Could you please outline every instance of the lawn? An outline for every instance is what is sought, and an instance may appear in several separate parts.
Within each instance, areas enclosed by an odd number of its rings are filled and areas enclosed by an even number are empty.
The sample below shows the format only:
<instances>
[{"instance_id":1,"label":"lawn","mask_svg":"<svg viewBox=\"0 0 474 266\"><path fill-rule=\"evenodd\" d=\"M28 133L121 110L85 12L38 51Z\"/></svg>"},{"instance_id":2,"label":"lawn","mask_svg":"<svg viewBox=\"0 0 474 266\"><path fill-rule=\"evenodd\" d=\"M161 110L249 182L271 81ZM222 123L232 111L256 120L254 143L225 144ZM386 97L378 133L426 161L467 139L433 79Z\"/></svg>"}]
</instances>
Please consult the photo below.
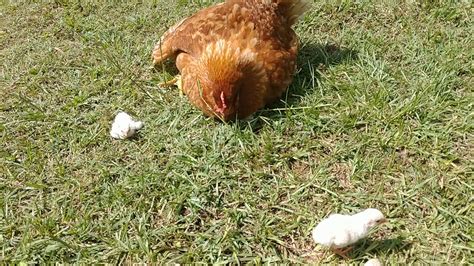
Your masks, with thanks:
<instances>
[{"instance_id":1,"label":"lawn","mask_svg":"<svg viewBox=\"0 0 474 266\"><path fill-rule=\"evenodd\" d=\"M0 262L54 262L85 263L157 262L312 263L340 263L345 261L311 242L310 232L317 222L332 212L353 213L369 207L380 208L390 220L356 245L347 262L360 263L377 256L385 264L403 263L448 264L474 263L474 77L474 8L470 1L332 1L318 1L296 27L301 43L298 70L293 83L282 101L259 112L250 119L227 124L205 117L174 89L160 89L157 84L170 78L176 71L171 67L156 70L151 67L151 49L162 33L178 20L215 1L173 1L82 1L2 1L0 11L0 138ZM136 139L121 141L111 139L109 132L113 117L121 109L146 123Z\"/></svg>"}]
</instances>

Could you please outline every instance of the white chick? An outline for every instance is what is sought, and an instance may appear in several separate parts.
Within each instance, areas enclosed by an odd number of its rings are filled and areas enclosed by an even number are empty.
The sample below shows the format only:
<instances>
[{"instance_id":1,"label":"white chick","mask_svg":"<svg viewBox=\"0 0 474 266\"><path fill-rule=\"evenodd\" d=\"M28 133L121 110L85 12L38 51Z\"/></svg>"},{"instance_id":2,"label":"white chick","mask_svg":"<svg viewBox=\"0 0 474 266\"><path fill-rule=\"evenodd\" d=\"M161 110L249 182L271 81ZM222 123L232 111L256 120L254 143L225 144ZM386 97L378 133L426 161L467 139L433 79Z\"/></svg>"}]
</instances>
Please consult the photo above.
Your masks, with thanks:
<instances>
[{"instance_id":1,"label":"white chick","mask_svg":"<svg viewBox=\"0 0 474 266\"><path fill-rule=\"evenodd\" d=\"M119 112L116 116L112 125L112 127L110 133L111 136L116 139L125 139L130 137L134 135L136 131L142 128L144 124L140 121L134 121L131 116L124 112Z\"/></svg>"},{"instance_id":2,"label":"white chick","mask_svg":"<svg viewBox=\"0 0 474 266\"><path fill-rule=\"evenodd\" d=\"M328 247L343 258L347 258L346 254L352 249L352 246L343 250L341 249L348 246L367 236L371 228L386 221L384 216L378 209L369 208L359 213L352 215L333 214L323 220L313 229L312 234L313 240L317 243L322 245Z\"/></svg>"},{"instance_id":3,"label":"white chick","mask_svg":"<svg viewBox=\"0 0 474 266\"><path fill-rule=\"evenodd\" d=\"M376 258L373 258L369 260L363 265L366 266L382 266L381 262Z\"/></svg>"}]
</instances>

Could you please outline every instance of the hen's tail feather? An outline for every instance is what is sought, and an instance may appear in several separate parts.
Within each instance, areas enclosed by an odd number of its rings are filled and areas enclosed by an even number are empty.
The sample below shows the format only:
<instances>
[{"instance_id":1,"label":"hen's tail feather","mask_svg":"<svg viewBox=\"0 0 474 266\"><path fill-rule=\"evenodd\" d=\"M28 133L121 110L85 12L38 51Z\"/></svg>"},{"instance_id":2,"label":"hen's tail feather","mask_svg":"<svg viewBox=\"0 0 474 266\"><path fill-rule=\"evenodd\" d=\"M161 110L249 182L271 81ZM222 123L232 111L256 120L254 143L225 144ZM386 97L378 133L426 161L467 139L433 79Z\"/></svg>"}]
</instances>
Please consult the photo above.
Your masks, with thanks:
<instances>
[{"instance_id":1,"label":"hen's tail feather","mask_svg":"<svg viewBox=\"0 0 474 266\"><path fill-rule=\"evenodd\" d=\"M305 12L311 8L311 4L309 0L272 0L272 1L277 3L279 7L281 13L285 15L288 19L289 23L292 25L297 22L297 21ZM267 0L262 0L265 1L269 1Z\"/></svg>"}]
</instances>

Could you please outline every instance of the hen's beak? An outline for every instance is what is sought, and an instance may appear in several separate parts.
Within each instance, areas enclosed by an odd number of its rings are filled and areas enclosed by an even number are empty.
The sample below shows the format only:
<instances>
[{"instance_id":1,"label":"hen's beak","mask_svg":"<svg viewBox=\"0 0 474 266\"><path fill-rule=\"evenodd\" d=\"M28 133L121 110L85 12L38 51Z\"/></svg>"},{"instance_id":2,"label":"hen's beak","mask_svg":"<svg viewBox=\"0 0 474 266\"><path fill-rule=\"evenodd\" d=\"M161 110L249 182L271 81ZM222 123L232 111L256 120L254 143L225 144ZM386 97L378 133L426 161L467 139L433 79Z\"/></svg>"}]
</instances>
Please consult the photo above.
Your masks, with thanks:
<instances>
[{"instance_id":1,"label":"hen's beak","mask_svg":"<svg viewBox=\"0 0 474 266\"><path fill-rule=\"evenodd\" d=\"M378 224L382 224L387 222L389 221L385 218L384 218L380 220L379 219Z\"/></svg>"}]
</instances>

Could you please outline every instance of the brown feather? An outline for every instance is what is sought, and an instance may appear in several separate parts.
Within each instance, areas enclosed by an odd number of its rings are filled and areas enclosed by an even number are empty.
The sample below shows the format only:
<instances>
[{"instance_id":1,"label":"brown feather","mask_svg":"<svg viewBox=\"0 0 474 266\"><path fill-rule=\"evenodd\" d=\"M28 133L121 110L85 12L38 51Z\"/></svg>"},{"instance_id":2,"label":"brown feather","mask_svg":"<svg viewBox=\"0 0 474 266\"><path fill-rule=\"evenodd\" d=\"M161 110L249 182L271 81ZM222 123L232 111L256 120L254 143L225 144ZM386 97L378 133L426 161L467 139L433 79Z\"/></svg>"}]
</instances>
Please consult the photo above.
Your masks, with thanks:
<instances>
[{"instance_id":1,"label":"brown feather","mask_svg":"<svg viewBox=\"0 0 474 266\"><path fill-rule=\"evenodd\" d=\"M301 0L229 0L223 3L201 10L194 15L181 21L166 32L153 51L153 59L155 64L159 63L168 58L176 58L176 63L183 79L183 90L192 103L208 115L228 120L236 117L243 118L250 115L267 104L277 100L290 84L295 70L296 58L298 46L297 38L291 26L307 7L306 2Z\"/></svg>"}]
</instances>

